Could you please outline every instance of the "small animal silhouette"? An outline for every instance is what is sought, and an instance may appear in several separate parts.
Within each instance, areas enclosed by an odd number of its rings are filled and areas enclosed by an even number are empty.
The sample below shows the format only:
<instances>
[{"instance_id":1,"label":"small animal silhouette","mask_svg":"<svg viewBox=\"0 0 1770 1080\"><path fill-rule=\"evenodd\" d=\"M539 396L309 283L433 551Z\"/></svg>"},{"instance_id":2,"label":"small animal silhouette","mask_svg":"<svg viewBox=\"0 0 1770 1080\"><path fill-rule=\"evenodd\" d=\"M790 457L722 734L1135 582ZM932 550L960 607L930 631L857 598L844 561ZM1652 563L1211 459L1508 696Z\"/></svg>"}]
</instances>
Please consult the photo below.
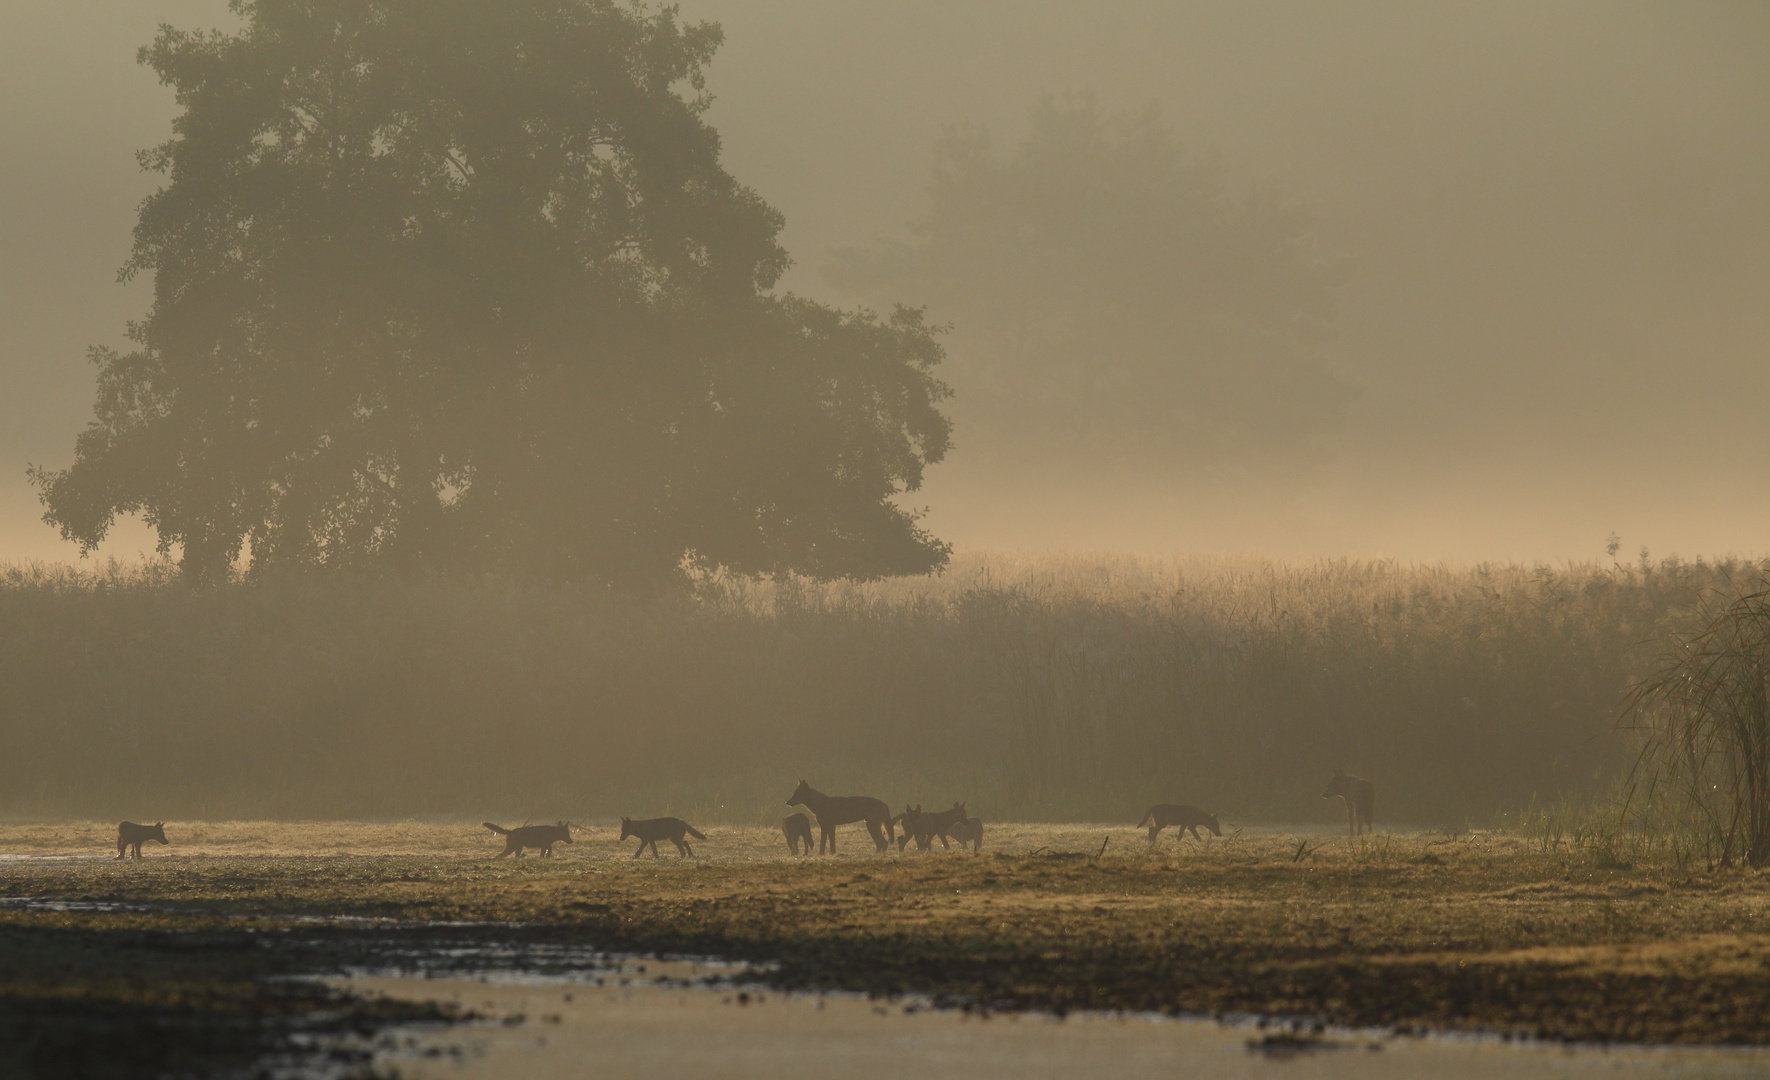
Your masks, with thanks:
<instances>
[{"instance_id":1,"label":"small animal silhouette","mask_svg":"<svg viewBox=\"0 0 1770 1080\"><path fill-rule=\"evenodd\" d=\"M1202 826L1218 836L1222 835L1217 815L1207 814L1196 806L1184 805L1160 804L1150 808L1139 823L1139 827L1149 825L1148 839L1151 844L1155 842L1161 830L1170 826L1178 826L1177 839L1183 839L1186 832L1190 830L1195 839L1203 840L1198 830Z\"/></svg>"},{"instance_id":2,"label":"small animal silhouette","mask_svg":"<svg viewBox=\"0 0 1770 1080\"><path fill-rule=\"evenodd\" d=\"M878 852L885 853L892 838L892 816L887 804L876 798L865 796L830 796L817 791L802 778L786 805L807 807L816 818L820 827L819 854L823 853L826 843L831 854L835 853L835 828L840 825L858 822L864 822L875 843Z\"/></svg>"},{"instance_id":3,"label":"small animal silhouette","mask_svg":"<svg viewBox=\"0 0 1770 1080\"><path fill-rule=\"evenodd\" d=\"M1373 818L1374 798L1374 785L1371 780L1349 775L1336 768L1322 795L1323 799L1341 798L1345 805L1348 817L1350 835L1356 836L1370 830Z\"/></svg>"},{"instance_id":4,"label":"small animal silhouette","mask_svg":"<svg viewBox=\"0 0 1770 1080\"><path fill-rule=\"evenodd\" d=\"M966 843L971 843L974 851L980 851L983 834L983 823L979 817L971 817L963 821L955 824L951 830L951 834L954 840L958 841L962 849Z\"/></svg>"},{"instance_id":5,"label":"small animal silhouette","mask_svg":"<svg viewBox=\"0 0 1770 1080\"><path fill-rule=\"evenodd\" d=\"M637 859L649 844L654 858L658 857L657 840L668 839L673 842L681 855L685 857L693 855L692 849L685 839L685 834L705 841L704 835L680 819L672 817L637 820L622 817L622 827L621 840L636 836L641 841L633 856ZM810 841L807 837L807 850Z\"/></svg>"},{"instance_id":6,"label":"small animal silhouette","mask_svg":"<svg viewBox=\"0 0 1770 1080\"><path fill-rule=\"evenodd\" d=\"M562 820L555 825L536 825L507 829L488 821L483 826L506 838L506 848L496 857L501 858L515 853L518 858L523 858L523 848L538 848L543 858L551 857L553 843L573 843L569 825Z\"/></svg>"},{"instance_id":7,"label":"small animal silhouette","mask_svg":"<svg viewBox=\"0 0 1770 1080\"><path fill-rule=\"evenodd\" d=\"M800 854L800 843L803 842L803 853L809 855L812 850L812 838L809 818L803 813L795 813L783 818L782 827L791 854Z\"/></svg>"},{"instance_id":8,"label":"small animal silhouette","mask_svg":"<svg viewBox=\"0 0 1770 1080\"><path fill-rule=\"evenodd\" d=\"M910 839L915 838L919 850L930 850L933 837L939 836L945 849L951 848L949 839L955 826L969 820L969 815L962 803L955 803L951 810L930 813L922 811L919 804L913 808L906 806L905 812L893 821L902 821L904 831L898 842L900 852L906 848Z\"/></svg>"},{"instance_id":9,"label":"small animal silhouette","mask_svg":"<svg viewBox=\"0 0 1770 1080\"><path fill-rule=\"evenodd\" d=\"M904 850L911 839L915 839L919 850L928 850L931 845L931 837L921 831L920 819L923 813L919 804L912 806L906 804L904 811L891 819L890 826L900 831L896 841L900 851Z\"/></svg>"},{"instance_id":10,"label":"small animal silhouette","mask_svg":"<svg viewBox=\"0 0 1770 1080\"><path fill-rule=\"evenodd\" d=\"M158 822L150 826L126 821L118 823L117 859L123 859L127 849L132 849L133 855L138 861L142 856L142 843L151 840L166 846L169 843L163 831L163 822Z\"/></svg>"}]
</instances>

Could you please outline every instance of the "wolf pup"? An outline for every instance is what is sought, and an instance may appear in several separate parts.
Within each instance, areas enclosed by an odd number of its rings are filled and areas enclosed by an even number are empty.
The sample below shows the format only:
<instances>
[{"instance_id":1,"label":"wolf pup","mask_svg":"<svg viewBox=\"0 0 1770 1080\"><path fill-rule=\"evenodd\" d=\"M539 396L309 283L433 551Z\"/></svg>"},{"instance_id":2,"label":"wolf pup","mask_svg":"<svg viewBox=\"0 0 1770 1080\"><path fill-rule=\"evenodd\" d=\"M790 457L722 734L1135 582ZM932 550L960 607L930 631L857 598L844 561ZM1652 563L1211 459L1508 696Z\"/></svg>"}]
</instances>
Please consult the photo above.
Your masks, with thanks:
<instances>
[{"instance_id":1,"label":"wolf pup","mask_svg":"<svg viewBox=\"0 0 1770 1080\"><path fill-rule=\"evenodd\" d=\"M622 827L621 840L636 836L641 842L633 857L638 859L649 844L654 858L658 857L657 840L668 839L674 843L680 854L685 857L693 855L692 849L685 839L685 834L704 841L707 837L679 818L670 817L636 820L622 817ZM807 849L809 852L809 838L807 834Z\"/></svg>"},{"instance_id":2,"label":"wolf pup","mask_svg":"<svg viewBox=\"0 0 1770 1080\"><path fill-rule=\"evenodd\" d=\"M1202 826L1217 836L1222 836L1217 814L1207 814L1196 806L1162 804L1151 807L1139 823L1139 827L1149 825L1148 837L1151 844L1155 842L1161 830L1170 826L1178 826L1177 838L1182 840L1189 829L1195 839L1203 840L1198 830Z\"/></svg>"},{"instance_id":3,"label":"wolf pup","mask_svg":"<svg viewBox=\"0 0 1770 1080\"><path fill-rule=\"evenodd\" d=\"M124 821L118 825L117 859L125 858L126 849L132 849L134 857L139 860L142 856L142 843L151 840L166 846L169 843L163 831L163 822L158 822L150 826Z\"/></svg>"},{"instance_id":4,"label":"wolf pup","mask_svg":"<svg viewBox=\"0 0 1770 1080\"><path fill-rule=\"evenodd\" d=\"M807 855L812 854L812 837L809 818L803 813L795 813L784 818L782 824L782 829L791 853L795 855L800 854L800 844L803 843L803 853Z\"/></svg>"},{"instance_id":5,"label":"wolf pup","mask_svg":"<svg viewBox=\"0 0 1770 1080\"><path fill-rule=\"evenodd\" d=\"M506 838L506 848L496 857L501 858L515 853L518 858L523 857L523 848L538 848L542 857L551 857L553 843L573 843L568 823L561 821L554 825L536 825L507 829L490 822L483 822L483 826Z\"/></svg>"},{"instance_id":6,"label":"wolf pup","mask_svg":"<svg viewBox=\"0 0 1770 1080\"><path fill-rule=\"evenodd\" d=\"M961 850L969 842L972 846L972 851L980 851L983 834L983 823L979 817L971 817L954 825L951 832L952 837L960 844Z\"/></svg>"},{"instance_id":7,"label":"wolf pup","mask_svg":"<svg viewBox=\"0 0 1770 1080\"><path fill-rule=\"evenodd\" d=\"M1371 780L1350 775L1336 768L1322 796L1324 800L1339 797L1343 800L1347 812L1350 834L1355 836L1371 830L1374 804L1374 785Z\"/></svg>"},{"instance_id":8,"label":"wolf pup","mask_svg":"<svg viewBox=\"0 0 1770 1080\"><path fill-rule=\"evenodd\" d=\"M914 809L907 807L901 818L905 832L898 842L901 853L911 838L915 839L919 850L930 850L933 837L939 837L944 848L951 849L950 838L956 826L969 820L969 815L962 803L955 803L951 810L935 812L923 812L918 804Z\"/></svg>"}]
</instances>

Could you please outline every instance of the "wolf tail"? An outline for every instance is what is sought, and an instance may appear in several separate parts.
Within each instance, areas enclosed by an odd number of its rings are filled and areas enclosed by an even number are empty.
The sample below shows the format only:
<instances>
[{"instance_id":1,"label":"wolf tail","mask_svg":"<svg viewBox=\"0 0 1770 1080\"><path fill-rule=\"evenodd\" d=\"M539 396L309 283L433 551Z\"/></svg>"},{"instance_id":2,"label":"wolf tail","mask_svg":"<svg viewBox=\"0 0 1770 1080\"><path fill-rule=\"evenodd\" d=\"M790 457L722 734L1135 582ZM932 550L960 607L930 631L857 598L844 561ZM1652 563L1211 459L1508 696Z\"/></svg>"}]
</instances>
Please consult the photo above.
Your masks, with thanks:
<instances>
[{"instance_id":1,"label":"wolf tail","mask_svg":"<svg viewBox=\"0 0 1770 1080\"><path fill-rule=\"evenodd\" d=\"M491 822L483 822L483 826L501 835L508 835L510 830L506 829Z\"/></svg>"},{"instance_id":2,"label":"wolf tail","mask_svg":"<svg viewBox=\"0 0 1770 1080\"><path fill-rule=\"evenodd\" d=\"M685 825L685 830L687 834L697 839L705 840L706 836L690 825Z\"/></svg>"},{"instance_id":3,"label":"wolf tail","mask_svg":"<svg viewBox=\"0 0 1770 1080\"><path fill-rule=\"evenodd\" d=\"M1147 812L1139 822L1137 827L1142 827L1153 823L1154 808Z\"/></svg>"}]
</instances>

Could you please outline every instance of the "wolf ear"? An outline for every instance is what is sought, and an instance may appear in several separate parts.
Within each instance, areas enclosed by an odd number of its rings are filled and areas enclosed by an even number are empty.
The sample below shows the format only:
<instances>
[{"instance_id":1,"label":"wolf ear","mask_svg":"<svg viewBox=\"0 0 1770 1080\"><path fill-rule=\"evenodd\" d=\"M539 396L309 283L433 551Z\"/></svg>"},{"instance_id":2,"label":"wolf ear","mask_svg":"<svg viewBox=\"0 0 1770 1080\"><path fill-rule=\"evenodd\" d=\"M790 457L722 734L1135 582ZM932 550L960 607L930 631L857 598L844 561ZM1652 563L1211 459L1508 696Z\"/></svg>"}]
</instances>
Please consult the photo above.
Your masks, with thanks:
<instances>
[{"instance_id":1,"label":"wolf ear","mask_svg":"<svg viewBox=\"0 0 1770 1080\"><path fill-rule=\"evenodd\" d=\"M156 822L156 828L163 827L164 823L163 821Z\"/></svg>"}]
</instances>

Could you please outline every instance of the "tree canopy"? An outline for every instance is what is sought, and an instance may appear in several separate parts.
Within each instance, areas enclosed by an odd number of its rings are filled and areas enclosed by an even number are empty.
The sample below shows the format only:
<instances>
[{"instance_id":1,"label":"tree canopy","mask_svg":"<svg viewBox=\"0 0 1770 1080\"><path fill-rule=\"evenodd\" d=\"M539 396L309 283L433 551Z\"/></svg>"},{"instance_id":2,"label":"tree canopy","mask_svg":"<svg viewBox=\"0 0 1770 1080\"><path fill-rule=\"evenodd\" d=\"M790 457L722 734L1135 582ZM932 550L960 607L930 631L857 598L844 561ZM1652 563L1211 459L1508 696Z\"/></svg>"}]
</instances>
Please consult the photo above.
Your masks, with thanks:
<instances>
[{"instance_id":1,"label":"tree canopy","mask_svg":"<svg viewBox=\"0 0 1770 1080\"><path fill-rule=\"evenodd\" d=\"M215 579L233 566L452 567L623 582L664 580L687 564L827 577L923 572L943 564L948 550L895 503L949 447L938 338L915 310L845 312L770 291L789 261L777 239L783 217L723 169L702 75L721 39L718 27L607 0L233 0L239 33L162 31L139 55L174 90L182 110L170 141L140 156L170 181L142 204L126 274L153 274L153 308L129 330L132 351L91 350L100 372L95 414L67 471L33 470L51 522L89 551L120 514L141 513L192 578Z\"/></svg>"},{"instance_id":2,"label":"tree canopy","mask_svg":"<svg viewBox=\"0 0 1770 1080\"><path fill-rule=\"evenodd\" d=\"M1034 471L1060 462L1090 470L1172 473L1193 466L1268 462L1287 467L1318 457L1341 425L1354 390L1326 362L1335 298L1346 264L1317 251L1308 210L1268 190L1234 193L1211 161L1186 154L1156 108L1111 115L1087 95L1043 98L1031 114L1031 133L1006 157L994 151L986 129L970 126L951 129L936 143L927 214L911 224L908 238L838 252L826 275L835 286L860 296L901 295L954 323L952 371L968 462L981 453L1005 468Z\"/></svg>"}]
</instances>

